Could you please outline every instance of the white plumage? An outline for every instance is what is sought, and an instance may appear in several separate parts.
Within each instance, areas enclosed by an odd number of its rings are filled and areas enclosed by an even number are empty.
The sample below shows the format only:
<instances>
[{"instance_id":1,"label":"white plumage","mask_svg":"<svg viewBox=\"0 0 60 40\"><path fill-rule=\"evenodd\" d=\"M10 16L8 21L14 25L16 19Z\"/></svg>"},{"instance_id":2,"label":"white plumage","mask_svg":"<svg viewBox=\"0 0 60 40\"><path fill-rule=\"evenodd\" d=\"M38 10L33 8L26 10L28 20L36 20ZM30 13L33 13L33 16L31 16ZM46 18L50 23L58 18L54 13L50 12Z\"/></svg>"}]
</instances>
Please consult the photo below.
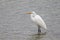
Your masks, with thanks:
<instances>
[{"instance_id":1,"label":"white plumage","mask_svg":"<svg viewBox=\"0 0 60 40\"><path fill-rule=\"evenodd\" d=\"M34 17L31 16L31 20L36 23L36 24L41 26L43 28L47 29L46 25L42 18L38 15L37 15Z\"/></svg>"},{"instance_id":2,"label":"white plumage","mask_svg":"<svg viewBox=\"0 0 60 40\"><path fill-rule=\"evenodd\" d=\"M45 29L47 29L46 25L42 18L33 11L34 12L30 12L26 13L31 15L31 19L35 24L41 26L38 28L42 28L41 27Z\"/></svg>"}]
</instances>

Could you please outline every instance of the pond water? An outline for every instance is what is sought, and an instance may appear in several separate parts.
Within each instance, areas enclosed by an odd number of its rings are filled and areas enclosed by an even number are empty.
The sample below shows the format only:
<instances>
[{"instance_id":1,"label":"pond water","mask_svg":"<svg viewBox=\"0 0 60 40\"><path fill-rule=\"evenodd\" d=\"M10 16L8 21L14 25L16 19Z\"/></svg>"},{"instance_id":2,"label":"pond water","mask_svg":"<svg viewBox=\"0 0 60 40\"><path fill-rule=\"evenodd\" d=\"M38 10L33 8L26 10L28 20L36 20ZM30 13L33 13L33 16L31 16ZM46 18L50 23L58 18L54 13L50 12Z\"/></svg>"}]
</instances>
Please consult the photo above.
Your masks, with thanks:
<instances>
[{"instance_id":1,"label":"pond water","mask_svg":"<svg viewBox=\"0 0 60 40\"><path fill-rule=\"evenodd\" d=\"M0 0L0 40L60 40L60 30L59 32L60 28L60 0ZM37 26L31 21L30 17L31 16L24 13L26 12L30 12L31 11L35 11L36 13L42 17L46 24L48 29L48 32L45 34L37 35L38 31L37 33Z\"/></svg>"}]
</instances>

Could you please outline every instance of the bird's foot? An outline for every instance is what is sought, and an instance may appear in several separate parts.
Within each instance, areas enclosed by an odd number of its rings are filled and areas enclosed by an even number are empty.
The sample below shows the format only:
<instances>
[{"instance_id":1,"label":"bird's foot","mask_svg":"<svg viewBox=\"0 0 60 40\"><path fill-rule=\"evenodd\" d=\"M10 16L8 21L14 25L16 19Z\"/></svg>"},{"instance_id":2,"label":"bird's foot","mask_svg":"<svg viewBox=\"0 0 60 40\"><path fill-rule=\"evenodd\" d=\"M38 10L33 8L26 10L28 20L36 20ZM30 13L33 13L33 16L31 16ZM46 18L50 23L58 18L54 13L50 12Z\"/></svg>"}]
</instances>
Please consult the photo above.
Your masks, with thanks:
<instances>
[{"instance_id":1,"label":"bird's foot","mask_svg":"<svg viewBox=\"0 0 60 40\"><path fill-rule=\"evenodd\" d=\"M39 28L38 32L39 36L41 34L41 30Z\"/></svg>"},{"instance_id":2,"label":"bird's foot","mask_svg":"<svg viewBox=\"0 0 60 40\"><path fill-rule=\"evenodd\" d=\"M38 32L38 35L46 35L47 32Z\"/></svg>"}]
</instances>

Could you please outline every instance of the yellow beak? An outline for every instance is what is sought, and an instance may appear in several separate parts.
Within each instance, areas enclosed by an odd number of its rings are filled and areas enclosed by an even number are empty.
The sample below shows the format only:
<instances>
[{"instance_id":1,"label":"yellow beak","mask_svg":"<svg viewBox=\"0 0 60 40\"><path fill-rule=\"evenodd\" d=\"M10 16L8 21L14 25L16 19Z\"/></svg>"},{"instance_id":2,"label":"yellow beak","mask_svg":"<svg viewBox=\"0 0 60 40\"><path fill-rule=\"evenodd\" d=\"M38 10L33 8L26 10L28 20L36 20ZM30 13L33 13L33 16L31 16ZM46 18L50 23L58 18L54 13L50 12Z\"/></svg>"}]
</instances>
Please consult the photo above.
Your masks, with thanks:
<instances>
[{"instance_id":1,"label":"yellow beak","mask_svg":"<svg viewBox=\"0 0 60 40\"><path fill-rule=\"evenodd\" d=\"M32 14L32 12L28 12L25 14Z\"/></svg>"}]
</instances>

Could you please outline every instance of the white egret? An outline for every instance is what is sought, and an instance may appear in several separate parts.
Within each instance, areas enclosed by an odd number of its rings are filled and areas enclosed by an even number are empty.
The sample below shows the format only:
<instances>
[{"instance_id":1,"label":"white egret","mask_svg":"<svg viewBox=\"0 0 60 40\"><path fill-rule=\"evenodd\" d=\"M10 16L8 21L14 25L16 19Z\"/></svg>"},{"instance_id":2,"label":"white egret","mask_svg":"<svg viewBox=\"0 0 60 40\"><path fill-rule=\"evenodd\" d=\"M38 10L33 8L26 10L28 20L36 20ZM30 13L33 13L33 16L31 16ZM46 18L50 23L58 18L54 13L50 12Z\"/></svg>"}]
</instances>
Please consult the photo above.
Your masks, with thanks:
<instances>
[{"instance_id":1,"label":"white egret","mask_svg":"<svg viewBox=\"0 0 60 40\"><path fill-rule=\"evenodd\" d=\"M46 25L42 18L33 11L34 12L28 12L25 14L30 14L31 15L31 19L38 27L38 32L41 32L41 28L40 30L41 27L45 29L47 29Z\"/></svg>"}]
</instances>

